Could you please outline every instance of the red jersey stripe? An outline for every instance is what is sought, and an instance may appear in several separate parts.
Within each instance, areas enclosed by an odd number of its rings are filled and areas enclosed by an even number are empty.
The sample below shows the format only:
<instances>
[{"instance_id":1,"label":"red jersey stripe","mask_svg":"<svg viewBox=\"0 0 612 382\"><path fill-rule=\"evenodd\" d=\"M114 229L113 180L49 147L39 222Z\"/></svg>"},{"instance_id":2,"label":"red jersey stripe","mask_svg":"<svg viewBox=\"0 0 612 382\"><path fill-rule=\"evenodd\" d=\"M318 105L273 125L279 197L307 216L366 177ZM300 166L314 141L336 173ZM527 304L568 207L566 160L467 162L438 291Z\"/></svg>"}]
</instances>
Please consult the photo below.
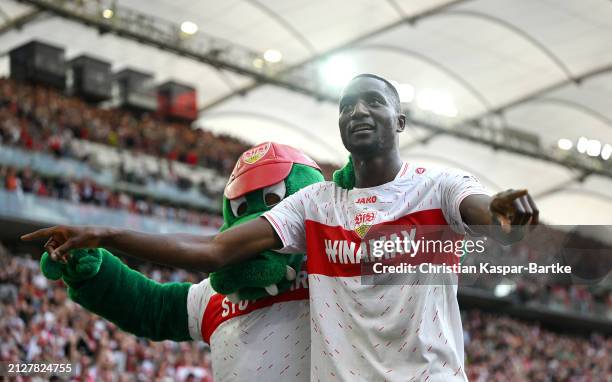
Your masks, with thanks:
<instances>
[{"instance_id":1,"label":"red jersey stripe","mask_svg":"<svg viewBox=\"0 0 612 382\"><path fill-rule=\"evenodd\" d=\"M210 344L210 338L215 331L221 324L230 319L250 313L256 310L271 306L277 303L292 301L305 300L309 299L308 289L303 287L299 287L276 296L272 296L254 301L244 301L239 304L234 304L226 299L226 295L215 294L211 297L203 315L201 330L203 340Z\"/></svg>"}]
</instances>

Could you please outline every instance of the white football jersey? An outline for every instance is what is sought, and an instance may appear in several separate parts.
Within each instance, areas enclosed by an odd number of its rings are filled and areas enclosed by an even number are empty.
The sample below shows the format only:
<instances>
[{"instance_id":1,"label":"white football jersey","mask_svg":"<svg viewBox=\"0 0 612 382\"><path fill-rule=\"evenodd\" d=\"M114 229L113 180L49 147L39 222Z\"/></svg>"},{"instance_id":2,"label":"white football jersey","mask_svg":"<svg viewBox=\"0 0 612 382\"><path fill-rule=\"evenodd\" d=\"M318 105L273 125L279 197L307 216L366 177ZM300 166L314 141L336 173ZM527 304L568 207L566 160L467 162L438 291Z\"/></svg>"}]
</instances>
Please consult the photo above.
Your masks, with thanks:
<instances>
[{"instance_id":1,"label":"white football jersey","mask_svg":"<svg viewBox=\"0 0 612 382\"><path fill-rule=\"evenodd\" d=\"M310 322L308 298L308 282L306 272L301 270L290 290L279 295L254 301L245 301L235 304L213 290L208 279L190 287L187 300L189 327L190 334L193 340L203 340L210 345L214 378L215 382L238 381L309 381L310 363Z\"/></svg>"},{"instance_id":2,"label":"white football jersey","mask_svg":"<svg viewBox=\"0 0 612 382\"><path fill-rule=\"evenodd\" d=\"M398 236L418 237L424 226L450 226L456 238L460 240L465 232L459 209L460 202L469 195L488 193L474 177L462 171L430 168L404 163L395 180L376 187L348 190L341 189L332 182L322 182L307 187L290 196L264 215L274 228L284 245L280 252L291 253L307 252L311 321L311 381L465 381L462 323L457 300L457 274L448 274L446 282L436 284L422 274L408 277L405 285L363 285L361 263L372 260L372 244L362 239L367 231L380 226L398 228ZM417 262L426 262L420 256Z\"/></svg>"}]
</instances>

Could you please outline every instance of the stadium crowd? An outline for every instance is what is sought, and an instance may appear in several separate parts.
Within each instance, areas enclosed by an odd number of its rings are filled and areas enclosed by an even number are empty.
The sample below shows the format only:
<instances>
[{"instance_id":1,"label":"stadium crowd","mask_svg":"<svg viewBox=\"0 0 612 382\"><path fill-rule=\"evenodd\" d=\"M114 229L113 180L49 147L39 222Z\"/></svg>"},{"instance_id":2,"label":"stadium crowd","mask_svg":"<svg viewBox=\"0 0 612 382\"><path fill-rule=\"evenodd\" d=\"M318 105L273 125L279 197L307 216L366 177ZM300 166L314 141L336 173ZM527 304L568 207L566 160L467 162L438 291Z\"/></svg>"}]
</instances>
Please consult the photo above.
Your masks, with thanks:
<instances>
[{"instance_id":1,"label":"stadium crowd","mask_svg":"<svg viewBox=\"0 0 612 382\"><path fill-rule=\"evenodd\" d=\"M26 256L21 257L10 255L5 247L0 247L0 362L35 362L72 363L75 381L190 381L212 382L209 349L204 342L190 342L176 343L171 341L155 342L137 338L120 330L113 324L87 312L69 299L62 283L49 281L40 273L38 262ZM159 282L180 281L198 282L198 278L193 274L156 268L145 268L145 273Z\"/></svg>"},{"instance_id":2,"label":"stadium crowd","mask_svg":"<svg viewBox=\"0 0 612 382\"><path fill-rule=\"evenodd\" d=\"M462 312L466 358L466 369L469 380L474 382L521 381L557 381L576 382L609 381L612 362L609 356L612 351L612 338L593 333L589 338L584 338L562 335L543 329L537 324L524 322L507 317L484 313L477 310Z\"/></svg>"},{"instance_id":3,"label":"stadium crowd","mask_svg":"<svg viewBox=\"0 0 612 382\"><path fill-rule=\"evenodd\" d=\"M112 324L88 312L69 300L62 282L52 282L44 278L38 268L38 261L27 255L16 256L0 245L0 361L13 361L30 362L37 361L72 362L75 366L74 381L114 380L169 381L211 381L210 349L202 342L176 343L169 341L153 342L124 333ZM466 353L466 369L471 381L559 381L580 382L603 380L612 366L609 355L612 350L612 339L595 334L587 338L562 335L542 329L539 325L473 310L462 313ZM198 282L204 275L148 265L141 265L136 268L159 282L179 281Z\"/></svg>"},{"instance_id":4,"label":"stadium crowd","mask_svg":"<svg viewBox=\"0 0 612 382\"><path fill-rule=\"evenodd\" d=\"M49 197L64 200L75 203L89 204L107 208L126 211L142 215L151 216L165 220L219 228L223 224L220 216L185 208L177 207L173 204L165 204L154 201L150 198L139 197L120 191L114 191L99 185L87 179L80 181L67 178L57 178L45 177L35 173L27 167L21 172L10 166L0 166L0 189L18 193L28 193L43 197Z\"/></svg>"},{"instance_id":5,"label":"stadium crowd","mask_svg":"<svg viewBox=\"0 0 612 382\"><path fill-rule=\"evenodd\" d=\"M497 292L499 297L508 297L518 304L545 306L549 309L607 318L612 320L612 287L609 274L605 280L598 274L609 268L609 260L602 262L595 261L594 257L600 257L601 249L590 252L589 248L605 248L608 254L611 249L610 245L574 232L566 232L554 226L541 226L535 237L530 236L522 242L512 246L505 247L488 240L486 246L486 256L467 256L463 265L477 265L484 262L500 265L523 265L531 263L542 265L566 262L562 254L566 253L568 257L591 254L593 257L584 259L587 264L586 274L593 275L587 279L578 279L568 275L547 274L523 272L510 275L482 274L473 281L468 277L462 279L461 285L475 287L479 289Z\"/></svg>"},{"instance_id":6,"label":"stadium crowd","mask_svg":"<svg viewBox=\"0 0 612 382\"><path fill-rule=\"evenodd\" d=\"M140 116L119 109L104 109L93 106L76 97L67 96L54 89L42 86L21 83L5 78L0 78L0 142L32 150L49 152L61 157L74 157L79 154L72 152L70 142L74 139L86 140L137 153L142 153L165 159L216 170L223 176L229 175L239 155L250 147L247 143L225 135L218 135L204 129L197 128L193 129L183 124L164 122L147 113ZM319 163L328 180L334 168L333 164Z\"/></svg>"},{"instance_id":7,"label":"stadium crowd","mask_svg":"<svg viewBox=\"0 0 612 382\"><path fill-rule=\"evenodd\" d=\"M514 295L521 303L527 303L531 302L545 305L551 309L593 315L612 319L612 295L609 290L602 287L592 287L585 285L575 284L569 285L551 284L528 279L521 279L518 283L516 291Z\"/></svg>"},{"instance_id":8,"label":"stadium crowd","mask_svg":"<svg viewBox=\"0 0 612 382\"><path fill-rule=\"evenodd\" d=\"M234 138L214 134L202 129L190 129L183 125L163 122L147 114L138 117L129 112L118 109L104 109L93 106L76 97L65 96L56 90L37 85L28 85L4 78L0 80L0 118L2 125L0 132L4 141L31 150L43 150L51 152L58 156L71 156L69 141L74 138L92 141L118 148L218 170L222 174L227 174L232 170L236 158L249 146Z\"/></svg>"}]
</instances>

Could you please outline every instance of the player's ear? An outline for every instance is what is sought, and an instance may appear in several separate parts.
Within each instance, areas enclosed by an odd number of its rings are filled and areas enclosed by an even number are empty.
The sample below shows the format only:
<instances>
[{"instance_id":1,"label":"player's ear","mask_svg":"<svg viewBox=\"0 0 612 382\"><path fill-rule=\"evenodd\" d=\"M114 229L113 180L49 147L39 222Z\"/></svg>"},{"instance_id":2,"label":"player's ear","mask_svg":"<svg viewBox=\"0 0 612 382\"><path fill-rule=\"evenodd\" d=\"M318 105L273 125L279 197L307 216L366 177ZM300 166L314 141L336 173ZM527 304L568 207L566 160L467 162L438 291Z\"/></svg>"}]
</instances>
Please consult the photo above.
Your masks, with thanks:
<instances>
[{"instance_id":1,"label":"player's ear","mask_svg":"<svg viewBox=\"0 0 612 382\"><path fill-rule=\"evenodd\" d=\"M398 116L398 125L397 132L402 132L405 130L406 122L406 117L403 113L399 113Z\"/></svg>"}]
</instances>

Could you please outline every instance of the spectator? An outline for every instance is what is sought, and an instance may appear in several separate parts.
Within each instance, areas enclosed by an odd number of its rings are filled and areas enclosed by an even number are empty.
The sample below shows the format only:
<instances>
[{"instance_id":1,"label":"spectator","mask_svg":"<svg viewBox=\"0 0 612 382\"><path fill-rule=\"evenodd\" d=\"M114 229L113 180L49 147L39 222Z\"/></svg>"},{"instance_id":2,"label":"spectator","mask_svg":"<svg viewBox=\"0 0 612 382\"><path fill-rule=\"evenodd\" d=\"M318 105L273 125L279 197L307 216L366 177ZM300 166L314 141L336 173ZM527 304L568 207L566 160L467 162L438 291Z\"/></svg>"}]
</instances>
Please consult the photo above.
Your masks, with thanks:
<instances>
[{"instance_id":1,"label":"spectator","mask_svg":"<svg viewBox=\"0 0 612 382\"><path fill-rule=\"evenodd\" d=\"M84 139L135 152L140 152L193 165L203 165L214 169L225 175L231 171L237 157L250 146L243 142L225 135L215 135L201 129L192 129L184 125L163 122L155 119L148 115L139 118L124 110L105 110L94 107L77 98L63 95L57 91L40 86L19 83L10 79L0 79L0 137L2 142L8 144L16 144L30 150L39 150L44 149L59 157L71 155L68 143L73 138Z\"/></svg>"},{"instance_id":2,"label":"spectator","mask_svg":"<svg viewBox=\"0 0 612 382\"><path fill-rule=\"evenodd\" d=\"M16 191L20 191L21 189L21 182L20 180L17 176L15 169L13 167L9 167L6 171L5 180L5 188L9 191L15 192Z\"/></svg>"},{"instance_id":3,"label":"spectator","mask_svg":"<svg viewBox=\"0 0 612 382\"><path fill-rule=\"evenodd\" d=\"M28 256L19 257L11 255L0 244L0 362L40 362L71 363L74 370L71 380L77 381L114 380L186 380L190 372L194 381L212 382L209 357L209 348L203 343L153 342L135 337L118 329L112 324L88 312L67 298L65 286L60 282L47 281L40 273L37 262ZM156 269L160 282L179 281L197 282L203 276L185 272L142 266L143 272L150 274Z\"/></svg>"},{"instance_id":4,"label":"spectator","mask_svg":"<svg viewBox=\"0 0 612 382\"><path fill-rule=\"evenodd\" d=\"M112 209L122 209L142 215L152 215L158 218L218 228L222 225L222 218L208 213L166 206L156 202L152 199L132 196L124 192L117 193L105 187L96 184L87 178L81 182L63 178L47 178L34 173L30 168L26 168L20 173L13 168L0 166L0 182L8 191L19 192L22 188L24 192L31 193L44 197L53 197L75 203L91 204Z\"/></svg>"},{"instance_id":5,"label":"spectator","mask_svg":"<svg viewBox=\"0 0 612 382\"><path fill-rule=\"evenodd\" d=\"M612 340L596 334L591 335L588 339L562 335L541 329L537 324L531 324L505 317L475 311L463 312L463 324L465 332L466 358L466 368L469 380L477 382L486 381L593 381L607 380L612 363L608 355L612 350Z\"/></svg>"}]
</instances>

